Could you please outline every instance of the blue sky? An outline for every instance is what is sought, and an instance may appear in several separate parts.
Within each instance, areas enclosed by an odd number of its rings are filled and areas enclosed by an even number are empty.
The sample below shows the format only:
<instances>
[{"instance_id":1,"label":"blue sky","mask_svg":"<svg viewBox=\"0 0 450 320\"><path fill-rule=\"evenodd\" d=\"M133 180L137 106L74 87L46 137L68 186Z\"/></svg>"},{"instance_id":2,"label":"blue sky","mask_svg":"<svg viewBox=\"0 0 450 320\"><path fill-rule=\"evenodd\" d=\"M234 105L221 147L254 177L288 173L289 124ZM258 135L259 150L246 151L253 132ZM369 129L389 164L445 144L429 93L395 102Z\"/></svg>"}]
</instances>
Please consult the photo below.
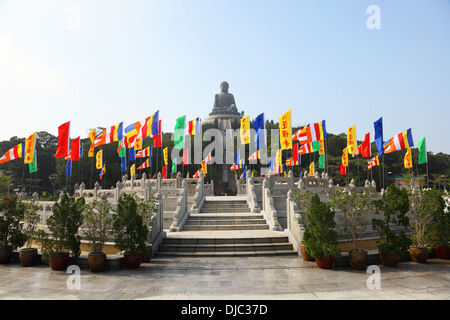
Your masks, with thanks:
<instances>
[{"instance_id":1,"label":"blue sky","mask_svg":"<svg viewBox=\"0 0 450 320\"><path fill-rule=\"evenodd\" d=\"M274 121L291 107L293 126L326 120L328 132L337 134L356 124L357 139L362 140L368 131L374 140L373 122L383 116L384 140L411 127L416 146L419 139L426 136L428 151L450 153L447 127L450 116L450 0L416 1L343 0L337 1L214 0L106 1L95 0L47 1L0 1L0 103L2 114L0 121L0 141L14 136L25 137L36 131L44 130L57 135L57 127L68 120L72 121L71 137L88 137L88 129L100 126L107 127L123 121L125 126L146 117L159 109L164 131L172 131L177 117L184 115L189 119L208 116L222 80L228 81L239 111L243 111L253 119L262 112ZM369 29L365 23L371 14L366 11L371 4L380 7L381 29Z\"/></svg>"}]
</instances>

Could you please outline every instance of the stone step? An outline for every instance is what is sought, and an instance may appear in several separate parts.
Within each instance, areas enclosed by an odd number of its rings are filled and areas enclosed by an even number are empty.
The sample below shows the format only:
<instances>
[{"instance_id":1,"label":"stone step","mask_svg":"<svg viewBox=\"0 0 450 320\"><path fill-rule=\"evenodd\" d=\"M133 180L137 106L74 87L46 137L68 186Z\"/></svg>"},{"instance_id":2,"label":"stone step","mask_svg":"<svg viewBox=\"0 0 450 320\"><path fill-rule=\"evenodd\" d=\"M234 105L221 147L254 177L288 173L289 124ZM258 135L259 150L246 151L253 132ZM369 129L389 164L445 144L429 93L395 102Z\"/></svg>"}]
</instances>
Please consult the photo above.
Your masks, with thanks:
<instances>
[{"instance_id":1,"label":"stone step","mask_svg":"<svg viewBox=\"0 0 450 320\"><path fill-rule=\"evenodd\" d=\"M183 230L189 231L198 230L198 231L205 230L256 230L269 229L269 226L266 224L242 224L214 225L191 225L187 223L184 226Z\"/></svg>"},{"instance_id":2,"label":"stone step","mask_svg":"<svg viewBox=\"0 0 450 320\"><path fill-rule=\"evenodd\" d=\"M246 208L220 208L210 209L206 208L206 209L202 207L200 210L200 213L240 213L251 212L251 211L248 207Z\"/></svg>"},{"instance_id":3,"label":"stone step","mask_svg":"<svg viewBox=\"0 0 450 320\"><path fill-rule=\"evenodd\" d=\"M184 224L189 226L198 225L219 225L217 226L224 225L240 225L245 224L243 225L252 224L266 224L266 220L264 219L221 219L218 218L214 219L198 219L190 220L190 219Z\"/></svg>"},{"instance_id":4,"label":"stone step","mask_svg":"<svg viewBox=\"0 0 450 320\"><path fill-rule=\"evenodd\" d=\"M188 237L167 237L164 239L164 243L171 244L196 244L200 245L215 244L241 244L264 243L268 244L275 243L283 243L288 242L288 236L278 236L274 237L270 236L264 237L259 237L229 238L211 238L206 236L204 237L198 237L194 238Z\"/></svg>"},{"instance_id":5,"label":"stone step","mask_svg":"<svg viewBox=\"0 0 450 320\"><path fill-rule=\"evenodd\" d=\"M292 250L292 244L288 243L262 243L240 244L201 244L203 245L195 244L164 244L164 243L160 245L159 250L161 252L173 251L178 252L219 252L258 251L268 251L273 250L277 251L286 250Z\"/></svg>"},{"instance_id":6,"label":"stone step","mask_svg":"<svg viewBox=\"0 0 450 320\"><path fill-rule=\"evenodd\" d=\"M234 220L247 219L262 219L264 218L262 214L258 214L236 213L224 213L220 214L214 213L191 213L189 217L189 220L206 220L210 219L212 220L219 219L223 220L224 219Z\"/></svg>"},{"instance_id":7,"label":"stone step","mask_svg":"<svg viewBox=\"0 0 450 320\"><path fill-rule=\"evenodd\" d=\"M166 256L171 257L169 256L186 257L242 257L251 256L274 255L295 255L298 253L294 250L281 250L273 251L275 250L264 251L239 251L221 252L217 251L211 252L203 252L171 251L161 252L159 251L154 254L161 256Z\"/></svg>"}]
</instances>

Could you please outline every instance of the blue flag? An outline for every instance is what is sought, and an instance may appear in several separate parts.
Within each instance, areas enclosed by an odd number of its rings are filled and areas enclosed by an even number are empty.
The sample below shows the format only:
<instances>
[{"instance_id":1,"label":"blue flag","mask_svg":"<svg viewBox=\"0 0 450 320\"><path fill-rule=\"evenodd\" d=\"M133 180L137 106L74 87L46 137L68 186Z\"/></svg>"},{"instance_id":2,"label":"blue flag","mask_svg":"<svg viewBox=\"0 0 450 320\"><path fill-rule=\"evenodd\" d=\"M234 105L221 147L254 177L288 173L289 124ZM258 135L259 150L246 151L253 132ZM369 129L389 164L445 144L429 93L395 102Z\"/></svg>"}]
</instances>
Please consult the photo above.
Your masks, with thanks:
<instances>
[{"instance_id":1,"label":"blue flag","mask_svg":"<svg viewBox=\"0 0 450 320\"><path fill-rule=\"evenodd\" d=\"M135 161L136 157L135 159L135 152L134 145L133 147L129 149L129 161Z\"/></svg>"},{"instance_id":2,"label":"blue flag","mask_svg":"<svg viewBox=\"0 0 450 320\"><path fill-rule=\"evenodd\" d=\"M121 172L125 172L127 171L126 162L126 157L120 157L121 165Z\"/></svg>"},{"instance_id":3,"label":"blue flag","mask_svg":"<svg viewBox=\"0 0 450 320\"><path fill-rule=\"evenodd\" d=\"M240 151L239 148L236 152L234 160L235 164L236 165L240 165Z\"/></svg>"},{"instance_id":4,"label":"blue flag","mask_svg":"<svg viewBox=\"0 0 450 320\"><path fill-rule=\"evenodd\" d=\"M375 122L374 121L375 136L375 140L374 138L377 148L377 149L380 155L384 154L383 139L383 134L382 117Z\"/></svg>"},{"instance_id":5,"label":"blue flag","mask_svg":"<svg viewBox=\"0 0 450 320\"><path fill-rule=\"evenodd\" d=\"M255 139L255 145L257 149L266 146L265 127L264 113L260 113L254 121L254 128L256 132L254 139Z\"/></svg>"},{"instance_id":6,"label":"blue flag","mask_svg":"<svg viewBox=\"0 0 450 320\"><path fill-rule=\"evenodd\" d=\"M69 160L66 165L65 168L65 172L66 176L71 176L72 160Z\"/></svg>"}]
</instances>

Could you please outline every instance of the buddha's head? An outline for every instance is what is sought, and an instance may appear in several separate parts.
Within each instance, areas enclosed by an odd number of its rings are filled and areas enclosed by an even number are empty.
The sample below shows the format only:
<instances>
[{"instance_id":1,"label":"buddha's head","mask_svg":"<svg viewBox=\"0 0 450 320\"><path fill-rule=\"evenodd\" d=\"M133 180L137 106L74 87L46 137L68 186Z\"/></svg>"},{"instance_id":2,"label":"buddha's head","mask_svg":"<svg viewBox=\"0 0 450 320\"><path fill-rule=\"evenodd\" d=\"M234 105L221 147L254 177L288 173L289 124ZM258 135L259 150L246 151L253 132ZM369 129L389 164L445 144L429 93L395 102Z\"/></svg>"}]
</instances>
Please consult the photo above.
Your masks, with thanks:
<instances>
[{"instance_id":1,"label":"buddha's head","mask_svg":"<svg viewBox=\"0 0 450 320\"><path fill-rule=\"evenodd\" d=\"M229 85L226 81L223 81L220 86L221 92L228 93Z\"/></svg>"}]
</instances>

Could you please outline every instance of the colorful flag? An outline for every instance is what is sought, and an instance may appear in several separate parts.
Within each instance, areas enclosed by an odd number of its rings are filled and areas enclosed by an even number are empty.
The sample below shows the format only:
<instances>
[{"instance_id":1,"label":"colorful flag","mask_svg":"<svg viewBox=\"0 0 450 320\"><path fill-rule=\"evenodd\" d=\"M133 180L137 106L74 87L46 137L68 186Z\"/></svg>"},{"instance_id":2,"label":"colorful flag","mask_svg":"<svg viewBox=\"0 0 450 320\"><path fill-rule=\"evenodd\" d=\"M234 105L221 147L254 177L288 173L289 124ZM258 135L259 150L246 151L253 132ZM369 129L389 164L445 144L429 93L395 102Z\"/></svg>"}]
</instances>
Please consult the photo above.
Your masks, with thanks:
<instances>
[{"instance_id":1,"label":"colorful flag","mask_svg":"<svg viewBox=\"0 0 450 320\"><path fill-rule=\"evenodd\" d=\"M282 168L283 163L282 162L282 151L280 148L278 151L277 149L275 160L275 166L274 168L276 173L281 173L283 171Z\"/></svg>"},{"instance_id":2,"label":"colorful flag","mask_svg":"<svg viewBox=\"0 0 450 320\"><path fill-rule=\"evenodd\" d=\"M58 127L58 143L55 158L64 158L69 155L70 145L70 121L68 121Z\"/></svg>"},{"instance_id":3,"label":"colorful flag","mask_svg":"<svg viewBox=\"0 0 450 320\"><path fill-rule=\"evenodd\" d=\"M414 146L411 129L410 128L405 131L389 139L384 145L384 153L389 153L400 150L409 148Z\"/></svg>"},{"instance_id":4,"label":"colorful flag","mask_svg":"<svg viewBox=\"0 0 450 320\"><path fill-rule=\"evenodd\" d=\"M135 161L136 157L136 155L135 151L134 146L130 148L129 153L129 161Z\"/></svg>"},{"instance_id":5,"label":"colorful flag","mask_svg":"<svg viewBox=\"0 0 450 320\"><path fill-rule=\"evenodd\" d=\"M207 155L203 161L207 163L211 161L212 161L211 151L210 153L209 151L208 157Z\"/></svg>"},{"instance_id":6,"label":"colorful flag","mask_svg":"<svg viewBox=\"0 0 450 320\"><path fill-rule=\"evenodd\" d=\"M200 133L200 118L196 118L188 122L188 127L187 125L188 131L188 135L194 135Z\"/></svg>"},{"instance_id":7,"label":"colorful flag","mask_svg":"<svg viewBox=\"0 0 450 320\"><path fill-rule=\"evenodd\" d=\"M135 143L134 141L134 145L135 151L142 150L142 148L143 138L136 138Z\"/></svg>"},{"instance_id":8,"label":"colorful flag","mask_svg":"<svg viewBox=\"0 0 450 320\"><path fill-rule=\"evenodd\" d=\"M325 120L322 121L308 126L311 128L309 129L311 138L311 141L317 141L324 140L326 137L326 131L325 124Z\"/></svg>"},{"instance_id":9,"label":"colorful flag","mask_svg":"<svg viewBox=\"0 0 450 320\"><path fill-rule=\"evenodd\" d=\"M299 147L298 143L297 143L293 145L293 150L292 155L293 161L293 165L298 165L299 158L298 145Z\"/></svg>"},{"instance_id":10,"label":"colorful flag","mask_svg":"<svg viewBox=\"0 0 450 320\"><path fill-rule=\"evenodd\" d=\"M73 161L78 161L80 158L80 151L79 153L80 147L80 137L77 137L71 141L71 149L70 154L72 162Z\"/></svg>"},{"instance_id":11,"label":"colorful flag","mask_svg":"<svg viewBox=\"0 0 450 320\"><path fill-rule=\"evenodd\" d=\"M126 160L126 156L122 157L120 157L121 167L121 172L125 172L127 171Z\"/></svg>"},{"instance_id":12,"label":"colorful flag","mask_svg":"<svg viewBox=\"0 0 450 320\"><path fill-rule=\"evenodd\" d=\"M201 166L201 171L206 174L207 172L207 163L206 161L202 161L201 165L202 167Z\"/></svg>"},{"instance_id":13,"label":"colorful flag","mask_svg":"<svg viewBox=\"0 0 450 320\"><path fill-rule=\"evenodd\" d=\"M120 158L122 158L126 157L126 152L125 141L125 137L119 141L118 144L117 152Z\"/></svg>"},{"instance_id":14,"label":"colorful flag","mask_svg":"<svg viewBox=\"0 0 450 320\"><path fill-rule=\"evenodd\" d=\"M250 135L249 116L247 115L241 119L240 132L240 136L241 144L248 144L250 139Z\"/></svg>"},{"instance_id":15,"label":"colorful flag","mask_svg":"<svg viewBox=\"0 0 450 320\"><path fill-rule=\"evenodd\" d=\"M370 171L373 166L378 166L379 164L379 156L377 155L378 156L371 158L373 159L368 160L368 168Z\"/></svg>"},{"instance_id":16,"label":"colorful flag","mask_svg":"<svg viewBox=\"0 0 450 320\"><path fill-rule=\"evenodd\" d=\"M89 136L91 143L91 145L88 153L88 157L94 157L94 151L95 145L94 143L96 134L96 130L94 129L93 129L89 132Z\"/></svg>"},{"instance_id":17,"label":"colorful flag","mask_svg":"<svg viewBox=\"0 0 450 320\"><path fill-rule=\"evenodd\" d=\"M132 177L136 175L135 172L135 164L133 164L130 168L130 176Z\"/></svg>"},{"instance_id":18,"label":"colorful flag","mask_svg":"<svg viewBox=\"0 0 450 320\"><path fill-rule=\"evenodd\" d=\"M418 143L419 154L418 159L418 164L428 163L427 162L427 154L426 150L425 137L423 137Z\"/></svg>"},{"instance_id":19,"label":"colorful flag","mask_svg":"<svg viewBox=\"0 0 450 320\"><path fill-rule=\"evenodd\" d=\"M29 163L29 173L32 173L37 172L37 160L36 149L34 152L34 157L33 162Z\"/></svg>"},{"instance_id":20,"label":"colorful flag","mask_svg":"<svg viewBox=\"0 0 450 320\"><path fill-rule=\"evenodd\" d=\"M106 163L104 163L99 175L99 176L101 180L103 176L106 172Z\"/></svg>"},{"instance_id":21,"label":"colorful flag","mask_svg":"<svg viewBox=\"0 0 450 320\"><path fill-rule=\"evenodd\" d=\"M177 149L183 149L184 147L184 136L185 120L185 116L184 116L177 118L174 130L174 148Z\"/></svg>"},{"instance_id":22,"label":"colorful flag","mask_svg":"<svg viewBox=\"0 0 450 320\"><path fill-rule=\"evenodd\" d=\"M292 144L291 123L291 110L290 108L287 112L280 117L279 118L280 141L280 144L281 150L292 149Z\"/></svg>"},{"instance_id":23,"label":"colorful flag","mask_svg":"<svg viewBox=\"0 0 450 320\"><path fill-rule=\"evenodd\" d=\"M135 156L137 158L141 158L148 157L152 155L152 147L150 146L147 147L137 152Z\"/></svg>"},{"instance_id":24,"label":"colorful flag","mask_svg":"<svg viewBox=\"0 0 450 320\"><path fill-rule=\"evenodd\" d=\"M147 168L151 166L151 158L147 158L142 165L137 168L137 170L139 170Z\"/></svg>"},{"instance_id":25,"label":"colorful flag","mask_svg":"<svg viewBox=\"0 0 450 320\"><path fill-rule=\"evenodd\" d=\"M293 140L298 140L300 145L312 142L312 139L309 125L307 126L305 126L296 132L292 137Z\"/></svg>"},{"instance_id":26,"label":"colorful flag","mask_svg":"<svg viewBox=\"0 0 450 320\"><path fill-rule=\"evenodd\" d=\"M313 152L313 149L312 142L304 144L299 148L298 153L298 155L307 154Z\"/></svg>"},{"instance_id":27,"label":"colorful flag","mask_svg":"<svg viewBox=\"0 0 450 320\"><path fill-rule=\"evenodd\" d=\"M67 176L71 176L72 162L72 160L69 160L66 165L65 168L65 175Z\"/></svg>"},{"instance_id":28,"label":"colorful flag","mask_svg":"<svg viewBox=\"0 0 450 320\"><path fill-rule=\"evenodd\" d=\"M412 166L412 161L411 148L407 148L407 151L404 157L404 167L407 168L412 168L413 164Z\"/></svg>"},{"instance_id":29,"label":"colorful flag","mask_svg":"<svg viewBox=\"0 0 450 320\"><path fill-rule=\"evenodd\" d=\"M349 154L353 154L357 153L357 147L356 132L355 125L347 129L347 149Z\"/></svg>"},{"instance_id":30,"label":"colorful flag","mask_svg":"<svg viewBox=\"0 0 450 320\"><path fill-rule=\"evenodd\" d=\"M201 170L200 168L198 171L197 170L193 176L193 178L199 178Z\"/></svg>"},{"instance_id":31,"label":"colorful flag","mask_svg":"<svg viewBox=\"0 0 450 320\"><path fill-rule=\"evenodd\" d=\"M357 154L359 154L364 158L368 158L372 156L371 151L370 136L370 132L366 134L364 140L361 145L358 146L358 149Z\"/></svg>"},{"instance_id":32,"label":"colorful flag","mask_svg":"<svg viewBox=\"0 0 450 320\"><path fill-rule=\"evenodd\" d=\"M287 167L293 166L294 164L293 158L291 157L287 159L285 164L286 164Z\"/></svg>"},{"instance_id":33,"label":"colorful flag","mask_svg":"<svg viewBox=\"0 0 450 320\"><path fill-rule=\"evenodd\" d=\"M375 141L379 155L380 155L384 154L384 150L383 145L384 145L383 136L383 132L382 117L381 117L375 122L374 123L375 137Z\"/></svg>"},{"instance_id":34,"label":"colorful flag","mask_svg":"<svg viewBox=\"0 0 450 320\"><path fill-rule=\"evenodd\" d=\"M99 150L96 155L96 169L101 169L102 167L103 160L102 157L102 150Z\"/></svg>"},{"instance_id":35,"label":"colorful flag","mask_svg":"<svg viewBox=\"0 0 450 320\"><path fill-rule=\"evenodd\" d=\"M25 140L24 160L24 163L27 164L32 163L34 159L34 154L36 143L36 132L29 137Z\"/></svg>"},{"instance_id":36,"label":"colorful flag","mask_svg":"<svg viewBox=\"0 0 450 320\"><path fill-rule=\"evenodd\" d=\"M256 133L254 138L255 140L255 146L258 150L262 147L266 146L265 126L265 122L264 113L260 113L254 121L254 128Z\"/></svg>"},{"instance_id":37,"label":"colorful flag","mask_svg":"<svg viewBox=\"0 0 450 320\"><path fill-rule=\"evenodd\" d=\"M175 158L173 159L172 160L172 173L176 173L177 169L177 159Z\"/></svg>"},{"instance_id":38,"label":"colorful flag","mask_svg":"<svg viewBox=\"0 0 450 320\"><path fill-rule=\"evenodd\" d=\"M162 169L162 177L163 179L167 179L167 165L164 165Z\"/></svg>"},{"instance_id":39,"label":"colorful flag","mask_svg":"<svg viewBox=\"0 0 450 320\"><path fill-rule=\"evenodd\" d=\"M23 142L8 150L0 159L0 164L5 163L9 161L17 159L22 157L23 151L25 148L25 143Z\"/></svg>"},{"instance_id":40,"label":"colorful flag","mask_svg":"<svg viewBox=\"0 0 450 320\"><path fill-rule=\"evenodd\" d=\"M94 141L94 147L114 142L119 141L123 138L123 124L122 122L103 130L99 135L97 135Z\"/></svg>"},{"instance_id":41,"label":"colorful flag","mask_svg":"<svg viewBox=\"0 0 450 320\"><path fill-rule=\"evenodd\" d=\"M319 165L319 169L325 169L325 156L323 153L321 156L320 154L318 161Z\"/></svg>"},{"instance_id":42,"label":"colorful flag","mask_svg":"<svg viewBox=\"0 0 450 320\"><path fill-rule=\"evenodd\" d=\"M347 174L347 166L344 166L342 162L341 161L340 168L340 174L343 175Z\"/></svg>"},{"instance_id":43,"label":"colorful flag","mask_svg":"<svg viewBox=\"0 0 450 320\"><path fill-rule=\"evenodd\" d=\"M244 168L243 172L240 177L239 179L242 180L246 180L247 171L247 167L245 165Z\"/></svg>"},{"instance_id":44,"label":"colorful flag","mask_svg":"<svg viewBox=\"0 0 450 320\"><path fill-rule=\"evenodd\" d=\"M237 149L234 159L234 163L239 170L241 168L243 163L244 163L240 157L240 151L241 150Z\"/></svg>"},{"instance_id":45,"label":"colorful flag","mask_svg":"<svg viewBox=\"0 0 450 320\"><path fill-rule=\"evenodd\" d=\"M260 159L260 150L258 150L252 154L248 159L250 161L252 161Z\"/></svg>"}]
</instances>

